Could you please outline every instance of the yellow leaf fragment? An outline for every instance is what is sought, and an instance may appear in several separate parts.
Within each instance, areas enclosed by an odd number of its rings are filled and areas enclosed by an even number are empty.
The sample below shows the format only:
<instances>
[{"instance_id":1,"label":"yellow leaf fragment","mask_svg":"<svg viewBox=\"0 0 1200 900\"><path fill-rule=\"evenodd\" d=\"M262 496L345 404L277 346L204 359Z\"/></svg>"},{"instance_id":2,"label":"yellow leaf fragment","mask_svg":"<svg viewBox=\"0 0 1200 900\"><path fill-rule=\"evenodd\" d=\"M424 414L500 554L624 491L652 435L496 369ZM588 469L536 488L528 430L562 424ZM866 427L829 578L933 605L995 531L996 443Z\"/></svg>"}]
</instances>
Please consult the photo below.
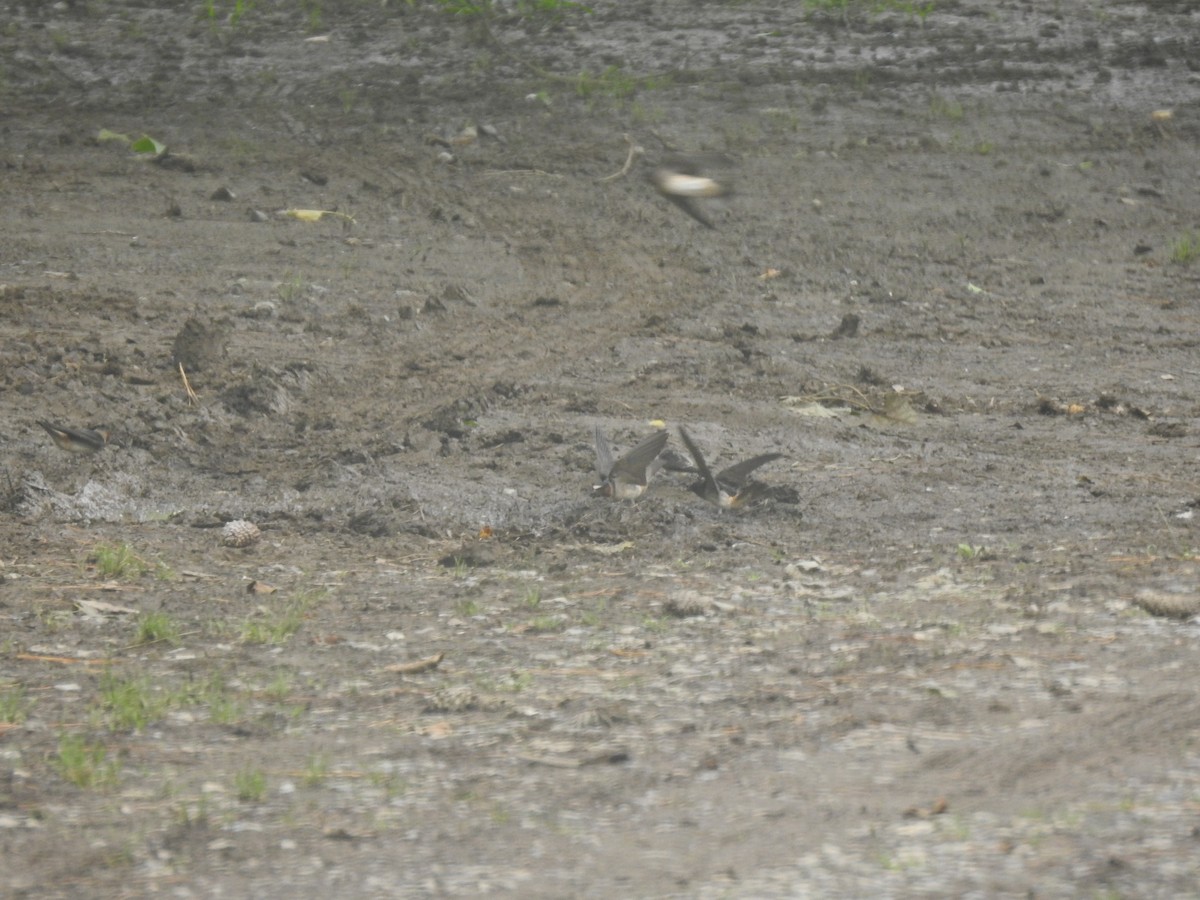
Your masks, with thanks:
<instances>
[{"instance_id":1,"label":"yellow leaf fragment","mask_svg":"<svg viewBox=\"0 0 1200 900\"><path fill-rule=\"evenodd\" d=\"M301 209L290 208L279 211L279 215L289 217L300 221L312 223L318 222L327 216L339 217L346 222L353 223L355 218L349 214L333 210Z\"/></svg>"},{"instance_id":2,"label":"yellow leaf fragment","mask_svg":"<svg viewBox=\"0 0 1200 900\"><path fill-rule=\"evenodd\" d=\"M305 222L319 222L329 212L324 210L304 209L285 209L282 214L294 219Z\"/></svg>"}]
</instances>

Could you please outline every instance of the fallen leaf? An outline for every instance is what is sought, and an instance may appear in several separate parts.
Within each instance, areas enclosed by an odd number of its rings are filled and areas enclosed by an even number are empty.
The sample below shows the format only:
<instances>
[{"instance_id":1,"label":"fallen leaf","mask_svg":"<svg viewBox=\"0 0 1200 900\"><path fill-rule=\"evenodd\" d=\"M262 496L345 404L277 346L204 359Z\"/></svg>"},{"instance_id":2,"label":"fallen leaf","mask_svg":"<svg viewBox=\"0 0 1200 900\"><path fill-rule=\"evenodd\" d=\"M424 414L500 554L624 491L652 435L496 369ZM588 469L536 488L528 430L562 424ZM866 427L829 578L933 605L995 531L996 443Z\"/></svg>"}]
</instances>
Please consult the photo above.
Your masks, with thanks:
<instances>
[{"instance_id":1,"label":"fallen leaf","mask_svg":"<svg viewBox=\"0 0 1200 900\"><path fill-rule=\"evenodd\" d=\"M142 137L130 144L130 149L137 153L148 154L155 156L160 156L164 154L166 150L166 146L154 139L144 134Z\"/></svg>"},{"instance_id":2,"label":"fallen leaf","mask_svg":"<svg viewBox=\"0 0 1200 900\"><path fill-rule=\"evenodd\" d=\"M312 223L318 222L326 216L332 216L339 217L350 222L354 222L353 217L345 213L331 210L303 209L285 209L280 211L280 214L300 221Z\"/></svg>"}]
</instances>

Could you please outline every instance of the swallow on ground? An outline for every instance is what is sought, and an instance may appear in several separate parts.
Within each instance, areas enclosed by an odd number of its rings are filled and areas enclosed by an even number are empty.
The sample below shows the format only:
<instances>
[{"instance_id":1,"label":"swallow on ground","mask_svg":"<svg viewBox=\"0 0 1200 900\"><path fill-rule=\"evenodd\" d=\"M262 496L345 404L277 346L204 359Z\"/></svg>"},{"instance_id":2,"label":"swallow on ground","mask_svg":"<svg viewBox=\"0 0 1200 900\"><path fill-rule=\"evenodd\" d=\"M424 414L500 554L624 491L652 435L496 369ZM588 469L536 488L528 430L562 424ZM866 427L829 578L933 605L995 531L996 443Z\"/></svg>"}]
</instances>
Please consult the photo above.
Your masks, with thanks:
<instances>
[{"instance_id":1,"label":"swallow on ground","mask_svg":"<svg viewBox=\"0 0 1200 900\"><path fill-rule=\"evenodd\" d=\"M684 427L680 425L679 432L701 475L701 480L693 485L691 489L704 499L722 509L744 507L764 497L769 489L765 484L749 480L749 475L762 465L784 457L781 453L763 454L725 468L714 476L707 464L702 453Z\"/></svg>"},{"instance_id":2,"label":"swallow on ground","mask_svg":"<svg viewBox=\"0 0 1200 900\"><path fill-rule=\"evenodd\" d=\"M98 452L107 444L110 435L108 431L76 428L57 425L45 420L39 420L38 424L47 432L58 447L66 452L74 454L92 454Z\"/></svg>"},{"instance_id":3,"label":"swallow on ground","mask_svg":"<svg viewBox=\"0 0 1200 900\"><path fill-rule=\"evenodd\" d=\"M594 431L597 471L601 482L593 487L596 493L616 499L635 499L645 492L651 479L661 467L660 455L668 439L667 431L659 431L639 444L622 457L614 461L610 447L601 429L597 426Z\"/></svg>"},{"instance_id":4,"label":"swallow on ground","mask_svg":"<svg viewBox=\"0 0 1200 900\"><path fill-rule=\"evenodd\" d=\"M712 178L702 174L702 167L697 159L673 155L652 171L651 179L658 192L702 225L711 229L715 227L696 204L697 199L720 197L728 193L728 187Z\"/></svg>"}]
</instances>

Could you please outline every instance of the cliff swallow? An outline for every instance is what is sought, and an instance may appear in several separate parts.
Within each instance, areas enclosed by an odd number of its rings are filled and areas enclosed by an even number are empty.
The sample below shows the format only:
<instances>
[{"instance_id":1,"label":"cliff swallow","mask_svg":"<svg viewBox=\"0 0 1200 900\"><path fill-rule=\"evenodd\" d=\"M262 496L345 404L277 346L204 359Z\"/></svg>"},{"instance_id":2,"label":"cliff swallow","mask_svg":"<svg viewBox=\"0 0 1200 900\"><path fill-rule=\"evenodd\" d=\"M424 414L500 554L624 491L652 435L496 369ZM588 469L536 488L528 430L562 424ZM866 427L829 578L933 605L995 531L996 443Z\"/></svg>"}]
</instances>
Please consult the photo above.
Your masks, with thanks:
<instances>
[{"instance_id":1,"label":"cliff swallow","mask_svg":"<svg viewBox=\"0 0 1200 900\"><path fill-rule=\"evenodd\" d=\"M701 211L695 201L699 198L721 197L728 193L728 187L713 179L701 174L700 166L696 160L683 157L671 157L653 171L651 179L658 192L702 225L710 229L716 227Z\"/></svg>"},{"instance_id":2,"label":"cliff swallow","mask_svg":"<svg viewBox=\"0 0 1200 900\"><path fill-rule=\"evenodd\" d=\"M60 449L73 454L92 454L98 452L107 444L110 435L108 431L85 429L79 429L56 425L44 420L39 420L38 424L48 433L54 442Z\"/></svg>"},{"instance_id":3,"label":"cliff swallow","mask_svg":"<svg viewBox=\"0 0 1200 900\"><path fill-rule=\"evenodd\" d=\"M679 433L703 478L690 488L704 499L722 509L744 507L764 497L769 490L765 484L747 480L750 473L765 464L783 457L782 453L771 453L760 455L728 467L714 476L707 464L701 452L684 427L680 425Z\"/></svg>"},{"instance_id":4,"label":"cliff swallow","mask_svg":"<svg viewBox=\"0 0 1200 900\"><path fill-rule=\"evenodd\" d=\"M614 461L608 442L600 428L596 427L594 431L597 471L601 482L593 487L594 492L616 499L635 499L645 492L651 479L661 467L659 456L667 441L668 435L666 431L659 431L639 444L619 459Z\"/></svg>"}]
</instances>

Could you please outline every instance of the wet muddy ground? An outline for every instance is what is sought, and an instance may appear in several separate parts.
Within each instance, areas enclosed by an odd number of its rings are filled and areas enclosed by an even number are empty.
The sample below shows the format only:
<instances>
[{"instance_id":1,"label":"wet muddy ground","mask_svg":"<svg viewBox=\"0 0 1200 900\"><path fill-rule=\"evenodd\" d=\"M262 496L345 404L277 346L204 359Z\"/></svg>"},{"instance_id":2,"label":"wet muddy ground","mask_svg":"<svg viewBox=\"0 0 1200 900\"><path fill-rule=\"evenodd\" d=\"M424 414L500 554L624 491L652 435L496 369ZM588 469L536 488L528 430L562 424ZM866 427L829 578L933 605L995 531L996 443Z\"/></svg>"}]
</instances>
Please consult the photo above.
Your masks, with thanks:
<instances>
[{"instance_id":1,"label":"wet muddy ground","mask_svg":"<svg viewBox=\"0 0 1200 900\"><path fill-rule=\"evenodd\" d=\"M452 16L430 3L260 3L233 21L231 5L116 2L16 4L0 37L0 576L0 895L351 897L1181 896L1194 893L1200 846L1197 510L1200 472L1200 15L1188 3L935 2L930 9L813 3L594 3L594 10ZM593 428L623 453L661 426L686 426L717 468L763 452L786 454L758 472L770 496L748 511L718 511L689 491L694 474L667 470L633 503L593 496ZM709 230L654 193L646 175L675 152L717 156L734 192L704 204ZM37 420L111 431L99 454L65 455ZM222 526L241 519L260 529L249 547L226 546ZM166 145L157 159L102 131Z\"/></svg>"}]
</instances>

